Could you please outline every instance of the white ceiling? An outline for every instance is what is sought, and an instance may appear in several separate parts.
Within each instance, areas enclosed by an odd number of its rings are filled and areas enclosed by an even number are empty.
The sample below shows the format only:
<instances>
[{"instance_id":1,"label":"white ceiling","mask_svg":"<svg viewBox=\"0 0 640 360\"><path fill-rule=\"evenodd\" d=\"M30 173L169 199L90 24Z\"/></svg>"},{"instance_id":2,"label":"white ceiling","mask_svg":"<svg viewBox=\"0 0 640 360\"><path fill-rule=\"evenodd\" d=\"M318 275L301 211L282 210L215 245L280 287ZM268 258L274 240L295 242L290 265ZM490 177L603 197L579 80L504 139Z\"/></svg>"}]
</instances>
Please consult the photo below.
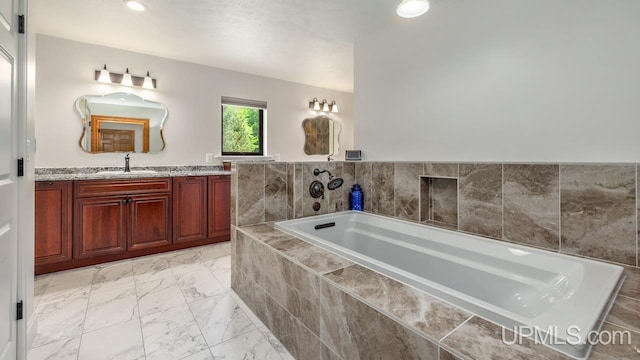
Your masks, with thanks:
<instances>
[{"instance_id":1,"label":"white ceiling","mask_svg":"<svg viewBox=\"0 0 640 360\"><path fill-rule=\"evenodd\" d=\"M402 20L395 15L395 8L399 0L161 0L142 0L149 8L144 12L134 12L123 5L122 0L37 0L30 3L35 5L36 31L43 34L163 57L349 92L353 92L353 46L355 39Z\"/></svg>"}]
</instances>

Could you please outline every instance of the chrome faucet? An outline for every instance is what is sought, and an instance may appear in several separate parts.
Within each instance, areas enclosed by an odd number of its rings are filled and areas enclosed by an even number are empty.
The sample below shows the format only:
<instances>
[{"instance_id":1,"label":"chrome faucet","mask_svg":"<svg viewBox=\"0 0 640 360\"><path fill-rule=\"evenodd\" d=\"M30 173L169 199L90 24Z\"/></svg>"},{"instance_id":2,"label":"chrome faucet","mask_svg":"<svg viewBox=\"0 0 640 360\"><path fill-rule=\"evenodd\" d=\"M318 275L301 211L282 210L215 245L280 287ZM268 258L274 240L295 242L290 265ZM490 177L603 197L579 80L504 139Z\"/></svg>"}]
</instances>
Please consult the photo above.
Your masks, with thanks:
<instances>
[{"instance_id":1,"label":"chrome faucet","mask_svg":"<svg viewBox=\"0 0 640 360\"><path fill-rule=\"evenodd\" d=\"M131 172L130 167L130 155L128 152L125 157L125 165L124 172L127 173Z\"/></svg>"}]
</instances>

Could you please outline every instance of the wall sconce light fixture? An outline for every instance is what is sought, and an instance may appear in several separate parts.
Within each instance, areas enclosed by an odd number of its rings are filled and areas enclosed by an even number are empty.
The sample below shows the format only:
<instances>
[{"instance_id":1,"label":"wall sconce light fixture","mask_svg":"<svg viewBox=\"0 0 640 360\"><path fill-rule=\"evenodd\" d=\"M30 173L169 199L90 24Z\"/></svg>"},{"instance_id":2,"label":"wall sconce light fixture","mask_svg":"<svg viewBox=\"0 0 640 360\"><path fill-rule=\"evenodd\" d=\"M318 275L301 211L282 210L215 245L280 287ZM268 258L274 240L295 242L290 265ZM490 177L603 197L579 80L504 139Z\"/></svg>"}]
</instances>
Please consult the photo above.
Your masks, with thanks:
<instances>
[{"instance_id":1,"label":"wall sconce light fixture","mask_svg":"<svg viewBox=\"0 0 640 360\"><path fill-rule=\"evenodd\" d=\"M149 72L144 77L131 75L127 67L125 74L120 74L108 71L106 64L105 64L102 70L95 70L94 75L95 80L104 83L110 83L119 84L127 86L137 86L142 87L146 89L153 89L157 88L157 80L150 77Z\"/></svg>"},{"instance_id":2,"label":"wall sconce light fixture","mask_svg":"<svg viewBox=\"0 0 640 360\"><path fill-rule=\"evenodd\" d=\"M318 111L320 110L320 104L317 98L315 98L309 102L309 108L313 110Z\"/></svg>"},{"instance_id":3,"label":"wall sconce light fixture","mask_svg":"<svg viewBox=\"0 0 640 360\"><path fill-rule=\"evenodd\" d=\"M319 111L328 112L338 113L338 107L335 101L335 100L330 103L329 104L325 98L321 103L317 98L312 98L314 99L309 102L309 108L315 111Z\"/></svg>"}]
</instances>

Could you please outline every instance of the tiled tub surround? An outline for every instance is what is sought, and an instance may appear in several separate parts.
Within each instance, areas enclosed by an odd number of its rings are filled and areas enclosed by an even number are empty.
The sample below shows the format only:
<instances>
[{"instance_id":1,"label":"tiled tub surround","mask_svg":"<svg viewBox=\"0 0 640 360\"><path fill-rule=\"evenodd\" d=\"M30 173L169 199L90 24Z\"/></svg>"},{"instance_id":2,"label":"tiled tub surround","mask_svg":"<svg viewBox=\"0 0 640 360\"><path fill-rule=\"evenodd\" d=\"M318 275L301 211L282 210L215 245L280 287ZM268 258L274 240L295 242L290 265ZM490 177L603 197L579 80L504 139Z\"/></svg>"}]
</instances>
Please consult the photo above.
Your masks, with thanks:
<instances>
[{"instance_id":1,"label":"tiled tub surround","mask_svg":"<svg viewBox=\"0 0 640 360\"><path fill-rule=\"evenodd\" d=\"M232 268L231 287L296 359L435 359L512 359L570 359L566 356L526 338L522 344L509 346L502 343L502 330L500 326L407 285L403 284L273 228L271 224L233 228L231 250ZM593 349L591 359L632 359L638 356L640 341L639 319L628 298L620 296L604 325L604 329L632 330L631 345L598 345ZM640 287L640 277L630 277L625 285L628 291ZM504 338L513 339L513 334L507 331Z\"/></svg>"},{"instance_id":2,"label":"tiled tub surround","mask_svg":"<svg viewBox=\"0 0 640 360\"><path fill-rule=\"evenodd\" d=\"M200 166L202 165L187 165L183 166L151 166L131 167L132 172L128 173L123 172L124 167L78 167L56 168L35 168L35 181L41 181L85 180L135 178L142 178L165 177L188 176L221 175L228 175L230 171L224 171L222 165Z\"/></svg>"},{"instance_id":3,"label":"tiled tub surround","mask_svg":"<svg viewBox=\"0 0 640 360\"><path fill-rule=\"evenodd\" d=\"M637 211L635 207L631 212L633 234L625 236L622 241L608 233L608 242L589 244L599 250L588 253L567 251L560 244L575 237L578 250L584 237L563 233L561 213L569 213L568 208L559 206L567 201L567 185L580 190L572 193L583 207L581 220L587 225L597 226L598 222L622 218L629 219L628 208L621 214L616 206L620 200L629 197L636 199L637 188L610 186L622 183L614 172L599 173L601 168L631 169L635 182L637 164L469 164L426 162L416 163L409 167L423 173L415 177L415 186L411 185L412 180L402 182L406 188L416 189L415 198L420 199L420 177L449 178L458 181L458 214L471 206L463 203L463 195L468 199L474 199L473 195L462 194L472 188L479 200L488 199L491 205L498 204L501 234L498 239L580 256L586 256L627 265L625 269L626 279L605 325L605 329L621 329L633 331L632 346L596 346L591 354L593 359L635 358L640 347L640 271L637 261L631 261L639 252L635 239L637 232ZM396 214L396 209L400 209L404 198L396 197L396 173L399 178L405 171L396 172L396 166L403 166L410 163L337 162L303 163L234 163L232 167L232 225L246 226L348 209L348 194L350 186L357 182L363 187L365 211L382 212L378 203L374 206L375 198L383 198L389 204L393 203L393 211L385 210L386 214L418 222L420 210L415 214L404 211ZM463 327L470 337L458 339L469 348L457 355L465 354L469 358L503 358L499 327L490 323L486 327L468 321ZM335 175L346 179L341 191L328 191L322 202L323 208L317 213L309 210L313 200L308 193L308 184L315 179L311 170L316 167L329 170ZM295 326L290 313L276 306L276 301L265 302L269 298L262 287L261 291L244 291L246 300L260 298L263 305L253 312L263 311L264 316L282 316L277 324ZM598 176L598 180L579 178L568 182L563 176L574 168L580 171L590 170ZM481 183L488 184L474 175L480 168L487 176L500 183L500 190L496 192L496 186L483 187ZM266 208L272 206L273 202L286 202L285 212L281 210L266 221ZM627 262L610 256L609 247L625 249ZM393 176L386 175L373 177L374 170L393 170ZM321 350L323 358L339 358L322 345ZM281 176L268 177L264 174L273 170ZM246 286L256 286L255 280L250 281L240 282ZM440 352L443 359L455 358L444 352ZM466 227L459 223L454 227L464 232ZM269 192L270 202L266 207L264 199ZM606 231L615 232L618 228L609 226ZM236 272L239 278L246 279L242 272ZM391 192L388 181L395 183ZM383 191L384 195L375 195L376 191ZM295 336L291 335L290 341L295 343ZM622 171L628 178L630 171ZM500 197L500 202L495 202L494 197ZM297 247L308 249L306 244ZM628 231L629 227L625 226L622 231Z\"/></svg>"},{"instance_id":4,"label":"tiled tub surround","mask_svg":"<svg viewBox=\"0 0 640 360\"><path fill-rule=\"evenodd\" d=\"M238 205L232 213L232 224L243 226L349 210L349 189L356 182L363 188L365 211L412 221L442 225L448 228L496 239L594 259L603 260L637 268L640 249L637 239L639 232L637 202L636 164L495 164L473 163L341 162L294 163L271 162L267 163L234 163L232 201ZM321 180L326 186L328 174L313 175L313 168L326 169L345 180L343 187L333 191L325 190L324 198L315 199L310 196L308 188L312 180ZM312 204L317 201L322 205L320 211L313 211ZM240 197L233 201L236 192Z\"/></svg>"}]
</instances>

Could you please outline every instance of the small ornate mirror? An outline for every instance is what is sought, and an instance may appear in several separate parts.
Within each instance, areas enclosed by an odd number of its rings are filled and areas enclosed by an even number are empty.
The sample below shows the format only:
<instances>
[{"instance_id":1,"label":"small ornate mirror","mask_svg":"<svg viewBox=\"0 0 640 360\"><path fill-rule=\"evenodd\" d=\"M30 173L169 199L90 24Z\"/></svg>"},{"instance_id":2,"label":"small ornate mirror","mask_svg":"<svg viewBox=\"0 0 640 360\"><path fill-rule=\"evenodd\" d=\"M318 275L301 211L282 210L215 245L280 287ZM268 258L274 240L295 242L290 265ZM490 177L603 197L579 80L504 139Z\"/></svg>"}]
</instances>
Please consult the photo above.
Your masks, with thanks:
<instances>
[{"instance_id":1,"label":"small ornate mirror","mask_svg":"<svg viewBox=\"0 0 640 360\"><path fill-rule=\"evenodd\" d=\"M75 106L82 120L83 128L79 144L84 151L91 153L130 152L155 154L165 149L165 144L162 131L164 122L168 114L167 108L161 103L150 101L135 95L127 93L113 93L113 94L93 96L89 95L82 96L76 100Z\"/></svg>"},{"instance_id":2,"label":"small ornate mirror","mask_svg":"<svg viewBox=\"0 0 640 360\"><path fill-rule=\"evenodd\" d=\"M341 124L324 115L305 119L302 124L305 135L304 151L306 155L333 155L339 153L339 136L341 129Z\"/></svg>"}]
</instances>

